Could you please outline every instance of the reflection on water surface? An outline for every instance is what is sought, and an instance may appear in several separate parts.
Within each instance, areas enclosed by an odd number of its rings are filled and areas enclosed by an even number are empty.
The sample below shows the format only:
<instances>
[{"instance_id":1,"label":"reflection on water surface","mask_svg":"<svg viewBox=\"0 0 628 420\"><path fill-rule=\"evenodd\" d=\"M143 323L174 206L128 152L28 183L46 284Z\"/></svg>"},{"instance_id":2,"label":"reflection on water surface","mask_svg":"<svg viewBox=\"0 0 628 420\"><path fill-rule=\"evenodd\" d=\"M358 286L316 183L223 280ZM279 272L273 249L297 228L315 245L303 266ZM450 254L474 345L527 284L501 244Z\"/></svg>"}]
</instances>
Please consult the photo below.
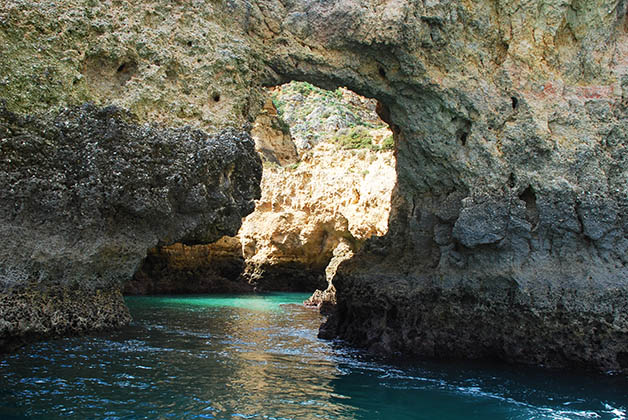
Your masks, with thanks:
<instances>
[{"instance_id":1,"label":"reflection on water surface","mask_svg":"<svg viewBox=\"0 0 628 420\"><path fill-rule=\"evenodd\" d=\"M300 294L272 294L259 296L132 297L127 300L135 320L129 328L105 334L63 339L31 345L12 355L0 356L0 419L104 418L111 419L200 419L225 418L297 419L625 419L628 406L628 381L622 377L587 375L494 365L429 363L424 362L401 366L379 362L342 346L315 338L321 315L298 304L308 296Z\"/></svg>"}]
</instances>

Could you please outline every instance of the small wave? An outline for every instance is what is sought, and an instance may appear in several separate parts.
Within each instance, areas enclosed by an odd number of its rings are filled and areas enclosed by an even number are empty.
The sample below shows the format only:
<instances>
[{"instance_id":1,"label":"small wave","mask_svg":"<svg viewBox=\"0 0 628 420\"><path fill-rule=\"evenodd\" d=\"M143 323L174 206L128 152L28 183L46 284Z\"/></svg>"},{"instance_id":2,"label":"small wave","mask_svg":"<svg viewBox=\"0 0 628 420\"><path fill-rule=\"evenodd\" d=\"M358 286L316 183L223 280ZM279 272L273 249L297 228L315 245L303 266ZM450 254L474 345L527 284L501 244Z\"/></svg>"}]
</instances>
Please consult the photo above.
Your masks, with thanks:
<instances>
[{"instance_id":1,"label":"small wave","mask_svg":"<svg viewBox=\"0 0 628 420\"><path fill-rule=\"evenodd\" d=\"M616 408L606 403L604 403L604 407L607 411L609 413L613 415L614 416L612 420L626 420L626 409L622 407L623 408Z\"/></svg>"}]
</instances>

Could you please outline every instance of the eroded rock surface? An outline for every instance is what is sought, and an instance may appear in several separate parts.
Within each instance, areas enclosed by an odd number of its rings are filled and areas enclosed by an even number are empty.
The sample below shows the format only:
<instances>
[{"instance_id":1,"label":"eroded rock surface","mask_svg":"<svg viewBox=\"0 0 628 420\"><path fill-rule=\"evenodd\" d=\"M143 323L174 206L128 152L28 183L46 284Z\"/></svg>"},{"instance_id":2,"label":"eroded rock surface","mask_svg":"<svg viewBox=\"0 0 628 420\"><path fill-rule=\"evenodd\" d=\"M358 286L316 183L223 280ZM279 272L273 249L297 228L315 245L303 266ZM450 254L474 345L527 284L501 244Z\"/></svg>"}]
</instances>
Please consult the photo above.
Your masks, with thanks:
<instances>
[{"instance_id":1,"label":"eroded rock surface","mask_svg":"<svg viewBox=\"0 0 628 420\"><path fill-rule=\"evenodd\" d=\"M136 271L148 248L177 241L190 243L211 242L226 234L236 234L243 217L254 209L254 198L258 197L262 166L248 134L229 131L213 136L189 128L169 129L148 125L138 125L131 115L115 107L99 108L92 105L63 109L60 113L23 117L0 108L0 229L3 239L0 249L0 343L6 343L35 335L59 334L122 325L130 320L121 295L121 287Z\"/></svg>"},{"instance_id":2,"label":"eroded rock surface","mask_svg":"<svg viewBox=\"0 0 628 420\"><path fill-rule=\"evenodd\" d=\"M344 150L328 143L321 143L311 151L305 154L295 168L265 165L262 183L262 195L256 204L256 210L245 219L238 235L247 264L247 277L262 289L305 290L323 289L327 287L326 268L334 256L334 250L341 244L348 244L352 250L357 251L366 239L374 235L383 235L387 230L388 215L390 211L390 199L395 180L393 155L391 151Z\"/></svg>"},{"instance_id":3,"label":"eroded rock surface","mask_svg":"<svg viewBox=\"0 0 628 420\"><path fill-rule=\"evenodd\" d=\"M436 357L495 357L527 363L586 366L602 369L628 369L628 181L626 155L628 108L628 37L625 0L445 1L235 1L182 3L144 2L131 6L105 2L89 7L68 2L10 2L0 11L1 71L0 95L8 100L9 109L21 113L90 100L103 104L113 101L133 110L144 120L190 122L214 129L251 121L262 105L260 85L277 85L295 78L333 89L340 85L380 101L380 114L395 131L398 177L387 238L373 241L357 257L341 265L336 281L338 309L334 327L327 331L373 349Z\"/></svg>"}]
</instances>

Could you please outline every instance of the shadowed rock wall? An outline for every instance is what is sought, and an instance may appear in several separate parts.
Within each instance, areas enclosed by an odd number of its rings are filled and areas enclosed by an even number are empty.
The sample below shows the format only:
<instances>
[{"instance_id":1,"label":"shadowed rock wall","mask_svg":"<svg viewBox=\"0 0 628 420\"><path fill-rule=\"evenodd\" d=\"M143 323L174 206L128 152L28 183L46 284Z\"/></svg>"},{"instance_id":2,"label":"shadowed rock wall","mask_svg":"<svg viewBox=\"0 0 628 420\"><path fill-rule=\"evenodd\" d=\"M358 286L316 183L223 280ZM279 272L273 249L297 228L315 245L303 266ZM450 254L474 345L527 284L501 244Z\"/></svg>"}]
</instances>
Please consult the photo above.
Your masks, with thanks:
<instances>
[{"instance_id":1,"label":"shadowed rock wall","mask_svg":"<svg viewBox=\"0 0 628 420\"><path fill-rule=\"evenodd\" d=\"M87 105L66 109L57 114L23 117L0 108L0 156L0 229L3 239L0 249L0 345L36 335L58 334L122 325L130 320L120 293L121 285L133 275L149 248L178 241L190 243L211 242L226 234L235 234L240 226L242 217L252 211L260 191L261 163L254 150L253 142L247 134L229 131L213 136L193 129L167 129L156 126L138 125L130 115L114 107L103 108Z\"/></svg>"}]
</instances>

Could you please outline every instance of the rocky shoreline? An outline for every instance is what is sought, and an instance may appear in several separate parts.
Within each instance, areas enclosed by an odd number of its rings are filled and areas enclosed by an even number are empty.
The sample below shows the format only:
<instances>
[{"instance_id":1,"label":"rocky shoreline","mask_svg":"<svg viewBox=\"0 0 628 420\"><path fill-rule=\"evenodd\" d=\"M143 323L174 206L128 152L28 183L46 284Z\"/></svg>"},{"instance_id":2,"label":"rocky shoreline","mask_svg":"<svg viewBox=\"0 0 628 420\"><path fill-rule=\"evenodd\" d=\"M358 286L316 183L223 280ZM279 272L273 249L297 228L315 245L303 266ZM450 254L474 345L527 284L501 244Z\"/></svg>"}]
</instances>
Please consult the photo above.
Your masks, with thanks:
<instances>
[{"instance_id":1,"label":"rocky shoreline","mask_svg":"<svg viewBox=\"0 0 628 420\"><path fill-rule=\"evenodd\" d=\"M0 247L0 340L6 344L34 337L66 334L119 326L129 322L130 318L121 294L122 286L136 272L148 249L157 245L183 241L188 243L209 242L237 231L244 216L253 210L253 201L259 194L261 163L248 134L229 131L213 136L191 129L166 129L158 126L138 125L131 114L116 107L101 108L87 104L59 112L36 116L21 116L0 107L0 183L4 186L0 191L0 232L4 239Z\"/></svg>"},{"instance_id":2,"label":"rocky shoreline","mask_svg":"<svg viewBox=\"0 0 628 420\"><path fill-rule=\"evenodd\" d=\"M162 6L33 2L10 1L0 12L0 96L7 101L0 115L1 162L0 231L5 239L0 249L3 291L26 285L80 284L93 290L128 281L149 248L176 242L207 243L236 230L259 192L260 164L247 135L232 130L218 136L217 149L203 148L206 135L192 129L143 133L145 123L179 127L189 124L214 134L232 126L247 131L264 104L263 88L301 79L332 90L341 85L377 101L379 114L394 132L397 182L393 195L388 233L383 239L370 240L356 257L339 265L337 280L337 310L326 331L372 350L432 357L494 357L522 363L628 371L627 303L628 281L628 30L626 1L610 0L571 3L558 0L513 1L377 1L281 2L277 0L181 3ZM94 139L123 139L101 157L129 170L89 161ZM132 126L109 107L112 103L139 116ZM2 330L4 338L29 329L16 320ZM71 107L56 117L23 117ZM127 130L139 140L127 143L118 133ZM97 107L79 111L82 102L95 102ZM144 167L134 162L156 153ZM77 162L88 163L84 178Z\"/></svg>"}]
</instances>

